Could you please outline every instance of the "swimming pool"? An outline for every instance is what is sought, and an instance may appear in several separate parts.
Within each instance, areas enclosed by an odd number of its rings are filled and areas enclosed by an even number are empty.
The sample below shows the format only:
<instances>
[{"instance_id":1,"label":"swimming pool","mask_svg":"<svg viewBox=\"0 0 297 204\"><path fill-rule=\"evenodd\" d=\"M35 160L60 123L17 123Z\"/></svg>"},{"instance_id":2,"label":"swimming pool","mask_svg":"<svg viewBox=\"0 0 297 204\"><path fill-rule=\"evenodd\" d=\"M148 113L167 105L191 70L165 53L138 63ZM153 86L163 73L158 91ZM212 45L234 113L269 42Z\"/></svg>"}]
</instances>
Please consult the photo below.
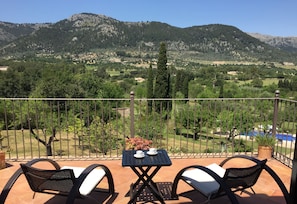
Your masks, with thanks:
<instances>
[{"instance_id":1,"label":"swimming pool","mask_svg":"<svg viewBox=\"0 0 297 204\"><path fill-rule=\"evenodd\" d=\"M282 133L277 133L276 136L276 138L280 140L291 141L296 141L296 137L292 136L294 135Z\"/></svg>"},{"instance_id":2,"label":"swimming pool","mask_svg":"<svg viewBox=\"0 0 297 204\"><path fill-rule=\"evenodd\" d=\"M291 134L281 133L276 133L276 137L278 140L291 141L296 141L296 137ZM241 134L242 135L251 136L264 135L264 132L258 131L249 131L249 132Z\"/></svg>"}]
</instances>

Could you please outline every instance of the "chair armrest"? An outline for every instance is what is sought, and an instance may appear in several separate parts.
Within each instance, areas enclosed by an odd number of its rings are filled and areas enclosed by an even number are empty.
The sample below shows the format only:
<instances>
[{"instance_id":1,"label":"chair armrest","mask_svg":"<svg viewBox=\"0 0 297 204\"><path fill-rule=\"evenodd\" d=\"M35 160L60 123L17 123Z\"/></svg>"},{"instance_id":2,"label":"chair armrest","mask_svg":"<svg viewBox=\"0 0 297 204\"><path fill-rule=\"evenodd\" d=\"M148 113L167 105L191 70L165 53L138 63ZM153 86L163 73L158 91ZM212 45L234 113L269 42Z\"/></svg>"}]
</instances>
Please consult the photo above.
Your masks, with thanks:
<instances>
[{"instance_id":1,"label":"chair armrest","mask_svg":"<svg viewBox=\"0 0 297 204\"><path fill-rule=\"evenodd\" d=\"M253 162L257 164L261 162L265 161L266 164L267 159L263 160L259 160L253 157L252 157L245 155L235 155L231 157L229 157L224 160L218 165L222 166L226 165L225 164L231 160L241 158L241 159L245 159Z\"/></svg>"},{"instance_id":2,"label":"chair armrest","mask_svg":"<svg viewBox=\"0 0 297 204\"><path fill-rule=\"evenodd\" d=\"M114 192L114 182L110 171L105 165L99 164L93 164L85 168L76 167L72 167L66 166L67 167L62 167L62 169L66 169L68 168L72 169L76 177L77 177L73 187L72 188L67 199L67 203L72 203L77 195L81 194L82 195L86 195L90 193L106 175L107 178L109 187L109 191L112 195ZM101 169L95 169L99 167Z\"/></svg>"},{"instance_id":3,"label":"chair armrest","mask_svg":"<svg viewBox=\"0 0 297 204\"><path fill-rule=\"evenodd\" d=\"M188 183L190 185L194 188L202 193L207 197L210 197L211 195L216 193L219 189L219 188L224 189L224 190L232 203L234 204L238 204L238 202L235 196L232 192L231 190L226 184L223 179L224 173L223 168L215 164L212 164L207 167L198 165L189 166L184 168L178 172L178 173L174 180L172 188L172 196L173 198L178 197L176 193L178 181L181 179ZM187 179L187 172L193 171L191 170L197 171L192 173L202 173L203 175L202 177L206 175L210 181L208 181L213 183L207 183L212 185L210 188L205 190L205 185L201 188L195 184L190 182L190 183L186 181ZM215 173L216 170L219 174ZM194 180L191 181L194 182Z\"/></svg>"},{"instance_id":4,"label":"chair armrest","mask_svg":"<svg viewBox=\"0 0 297 204\"><path fill-rule=\"evenodd\" d=\"M53 165L55 169L59 170L61 168L59 164L55 161L51 159L45 158L36 158L38 159L34 159L26 163L25 165L30 166L32 166L36 164L36 163L43 162L48 162L52 165Z\"/></svg>"}]
</instances>

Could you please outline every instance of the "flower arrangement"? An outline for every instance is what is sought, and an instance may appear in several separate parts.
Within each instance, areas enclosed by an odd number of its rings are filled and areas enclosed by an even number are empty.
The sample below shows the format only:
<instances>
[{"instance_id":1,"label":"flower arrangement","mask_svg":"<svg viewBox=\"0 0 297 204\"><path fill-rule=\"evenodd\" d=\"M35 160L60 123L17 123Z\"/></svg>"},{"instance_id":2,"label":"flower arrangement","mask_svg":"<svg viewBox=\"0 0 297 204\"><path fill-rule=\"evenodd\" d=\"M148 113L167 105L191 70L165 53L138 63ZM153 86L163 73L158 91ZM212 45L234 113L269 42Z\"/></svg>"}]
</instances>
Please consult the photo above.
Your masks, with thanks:
<instances>
[{"instance_id":1,"label":"flower arrangement","mask_svg":"<svg viewBox=\"0 0 297 204\"><path fill-rule=\"evenodd\" d=\"M4 169L6 167L5 156L5 151L3 151L2 140L3 142L4 136L2 136L1 131L0 129L0 169Z\"/></svg>"},{"instance_id":2,"label":"flower arrangement","mask_svg":"<svg viewBox=\"0 0 297 204\"><path fill-rule=\"evenodd\" d=\"M126 138L125 143L125 149L128 150L147 150L151 147L153 142L152 141L152 140L145 139L141 137L137 136L136 137L130 138Z\"/></svg>"},{"instance_id":3,"label":"flower arrangement","mask_svg":"<svg viewBox=\"0 0 297 204\"><path fill-rule=\"evenodd\" d=\"M5 137L3 135L2 137L1 128L0 130L0 152L2 152L3 148L3 147L2 143Z\"/></svg>"}]
</instances>

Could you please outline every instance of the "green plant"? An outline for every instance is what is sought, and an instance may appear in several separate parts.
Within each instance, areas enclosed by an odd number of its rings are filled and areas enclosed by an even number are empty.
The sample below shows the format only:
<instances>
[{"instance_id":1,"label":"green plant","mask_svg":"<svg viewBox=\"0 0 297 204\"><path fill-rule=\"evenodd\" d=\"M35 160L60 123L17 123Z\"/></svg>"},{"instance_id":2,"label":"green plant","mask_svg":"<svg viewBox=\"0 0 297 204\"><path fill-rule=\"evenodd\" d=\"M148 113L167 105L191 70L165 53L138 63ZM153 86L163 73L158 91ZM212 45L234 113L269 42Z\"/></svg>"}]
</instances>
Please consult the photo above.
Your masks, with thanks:
<instances>
[{"instance_id":1,"label":"green plant","mask_svg":"<svg viewBox=\"0 0 297 204\"><path fill-rule=\"evenodd\" d=\"M247 145L247 142L242 139L238 140L234 140L234 151L237 152L252 152L253 148L251 146Z\"/></svg>"},{"instance_id":2,"label":"green plant","mask_svg":"<svg viewBox=\"0 0 297 204\"><path fill-rule=\"evenodd\" d=\"M276 141L275 137L269 134L265 134L263 135L259 134L255 137L257 144L258 142L258 146L265 146L274 147L276 143Z\"/></svg>"}]
</instances>

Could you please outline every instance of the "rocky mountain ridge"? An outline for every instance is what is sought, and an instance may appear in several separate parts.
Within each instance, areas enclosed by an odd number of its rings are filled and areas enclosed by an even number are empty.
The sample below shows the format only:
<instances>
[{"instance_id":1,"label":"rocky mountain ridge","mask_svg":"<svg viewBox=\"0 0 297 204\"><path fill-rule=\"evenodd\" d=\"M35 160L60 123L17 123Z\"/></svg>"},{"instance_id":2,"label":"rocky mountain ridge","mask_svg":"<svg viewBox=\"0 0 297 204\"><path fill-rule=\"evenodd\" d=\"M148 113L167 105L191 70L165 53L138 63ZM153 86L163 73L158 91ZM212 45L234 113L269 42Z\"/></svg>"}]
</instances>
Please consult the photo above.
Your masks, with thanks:
<instances>
[{"instance_id":1,"label":"rocky mountain ridge","mask_svg":"<svg viewBox=\"0 0 297 204\"><path fill-rule=\"evenodd\" d=\"M33 24L29 23L23 24L18 24L6 22L1 22L0 20L0 46L8 43L20 37L29 35L41 28L50 26L52 24L47 23L43 23Z\"/></svg>"},{"instance_id":2,"label":"rocky mountain ridge","mask_svg":"<svg viewBox=\"0 0 297 204\"><path fill-rule=\"evenodd\" d=\"M260 40L261 41L266 43L274 47L289 51L297 52L297 37L285 37L277 36L265 35L257 33L247 33L250 35Z\"/></svg>"},{"instance_id":3,"label":"rocky mountain ridge","mask_svg":"<svg viewBox=\"0 0 297 204\"><path fill-rule=\"evenodd\" d=\"M124 22L102 15L86 13L76 14L67 19L62 20L56 23L48 24L16 24L0 22L0 56L32 55L49 54L54 55L64 53L78 54L89 52L95 52L99 49L109 49L121 51L132 50L136 52L141 50L142 53L147 54L158 51L160 42L166 42L169 50L177 52L183 52L183 56L190 58L217 60L273 61L289 61L296 60L296 54L293 49L286 49L278 46L274 47L269 44L260 41L256 37L246 33L233 26L217 24L180 28L169 25L165 23L155 22ZM287 41L286 48L288 48L290 41Z\"/></svg>"}]
</instances>

